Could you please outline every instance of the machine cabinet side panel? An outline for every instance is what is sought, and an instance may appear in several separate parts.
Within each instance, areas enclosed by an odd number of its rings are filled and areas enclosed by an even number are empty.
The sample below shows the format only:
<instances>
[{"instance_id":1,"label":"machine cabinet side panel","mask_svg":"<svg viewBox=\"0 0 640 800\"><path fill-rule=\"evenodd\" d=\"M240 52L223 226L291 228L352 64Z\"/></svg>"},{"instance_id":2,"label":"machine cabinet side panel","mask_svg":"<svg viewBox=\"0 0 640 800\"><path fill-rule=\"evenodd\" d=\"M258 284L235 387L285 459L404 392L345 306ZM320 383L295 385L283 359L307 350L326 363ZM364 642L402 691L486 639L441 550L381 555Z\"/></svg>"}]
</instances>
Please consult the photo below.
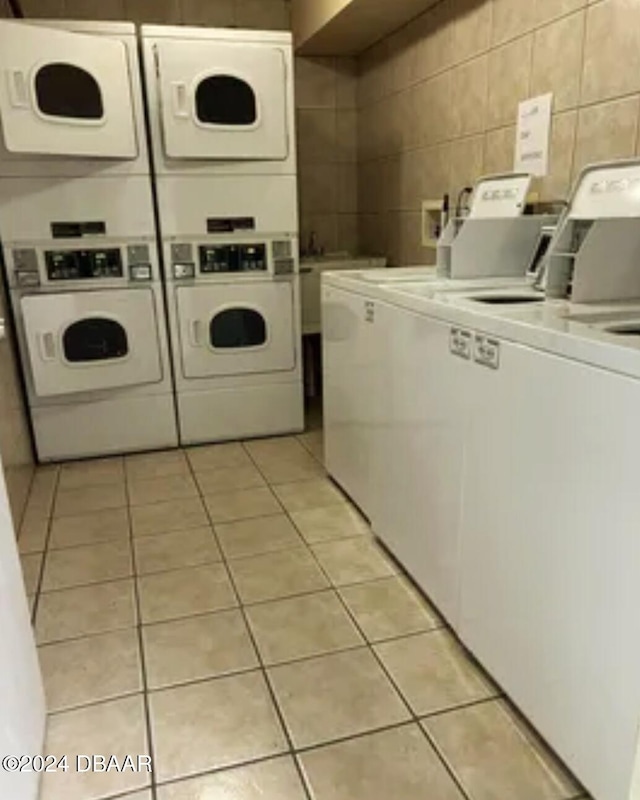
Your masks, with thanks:
<instances>
[{"instance_id":1,"label":"machine cabinet side panel","mask_svg":"<svg viewBox=\"0 0 640 800\"><path fill-rule=\"evenodd\" d=\"M640 382L513 344L502 344L500 369L494 372L475 365L474 407L467 454L467 475L462 529L461 638L598 800L628 800L635 757L640 709L640 537L638 531L637 451L640 446Z\"/></svg>"},{"instance_id":2,"label":"machine cabinet side panel","mask_svg":"<svg viewBox=\"0 0 640 800\"><path fill-rule=\"evenodd\" d=\"M449 344L451 329L448 324L398 308L392 308L387 329L387 363L383 371L392 396L388 417L381 428L385 438L384 457L385 485L379 490L384 502L375 530L450 623L456 628L458 614L460 513L463 485L465 437L468 415L469 382L472 377L471 362L451 355Z\"/></svg>"}]
</instances>

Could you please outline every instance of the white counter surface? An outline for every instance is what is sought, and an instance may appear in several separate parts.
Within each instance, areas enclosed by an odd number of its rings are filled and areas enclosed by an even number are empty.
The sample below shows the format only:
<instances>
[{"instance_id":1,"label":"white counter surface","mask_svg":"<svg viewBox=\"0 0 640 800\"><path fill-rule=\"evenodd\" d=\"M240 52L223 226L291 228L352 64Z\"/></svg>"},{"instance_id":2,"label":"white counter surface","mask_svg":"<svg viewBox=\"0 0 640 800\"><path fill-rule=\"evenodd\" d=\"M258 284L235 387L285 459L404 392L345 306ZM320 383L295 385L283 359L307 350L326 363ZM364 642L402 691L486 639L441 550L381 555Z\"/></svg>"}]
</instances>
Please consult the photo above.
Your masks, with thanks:
<instances>
[{"instance_id":1,"label":"white counter surface","mask_svg":"<svg viewBox=\"0 0 640 800\"><path fill-rule=\"evenodd\" d=\"M492 288L514 289L520 287L524 290L528 285L523 281L504 280L470 282L431 278L423 283L396 283L383 285L362 281L355 273L325 273L323 279L331 285L398 306L462 327L636 378L640 378L640 336L616 336L597 327L597 320L602 314L609 322L640 321L640 301L587 305L572 304L566 301L546 300L542 303L514 306L490 306L468 300L468 293L475 294L477 290ZM587 317L588 321L575 320L576 316Z\"/></svg>"}]
</instances>

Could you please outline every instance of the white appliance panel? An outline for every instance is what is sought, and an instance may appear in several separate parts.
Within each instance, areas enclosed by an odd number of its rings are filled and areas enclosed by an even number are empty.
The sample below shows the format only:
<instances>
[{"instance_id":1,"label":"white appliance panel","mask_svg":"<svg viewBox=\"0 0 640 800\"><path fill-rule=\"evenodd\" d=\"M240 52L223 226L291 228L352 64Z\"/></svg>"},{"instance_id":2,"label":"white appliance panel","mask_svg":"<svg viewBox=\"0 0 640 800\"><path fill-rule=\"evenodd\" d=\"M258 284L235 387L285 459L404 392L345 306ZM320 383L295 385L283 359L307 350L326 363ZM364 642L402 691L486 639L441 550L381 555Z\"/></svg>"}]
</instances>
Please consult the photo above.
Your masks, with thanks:
<instances>
[{"instance_id":1,"label":"white appliance panel","mask_svg":"<svg viewBox=\"0 0 640 800\"><path fill-rule=\"evenodd\" d=\"M155 300L151 289L139 289L30 295L21 298L20 303L34 388L40 398L160 382L163 378Z\"/></svg>"},{"instance_id":2,"label":"white appliance panel","mask_svg":"<svg viewBox=\"0 0 640 800\"><path fill-rule=\"evenodd\" d=\"M297 183L295 175L285 176L236 176L203 174L184 176L161 176L157 182L158 202L163 236L180 238L187 236L201 237L207 233L207 219L225 217L254 218L256 231L263 235L294 233L298 228L298 206Z\"/></svg>"},{"instance_id":3,"label":"white appliance panel","mask_svg":"<svg viewBox=\"0 0 640 800\"><path fill-rule=\"evenodd\" d=\"M147 394L121 393L114 396L86 401L69 403L67 398L60 398L59 403L42 405L31 409L36 447L40 461L58 461L62 459L75 459L146 450L173 448L178 444L174 397L169 391Z\"/></svg>"},{"instance_id":4,"label":"white appliance panel","mask_svg":"<svg viewBox=\"0 0 640 800\"><path fill-rule=\"evenodd\" d=\"M73 178L62 180L58 178L9 178L0 180L0 224L4 231L4 244L19 241L30 247L34 242L51 242L52 233L51 222L105 222L107 235L111 239L155 237L151 186L148 176L134 176L124 180L117 178ZM89 244L98 243L100 239L93 239Z\"/></svg>"},{"instance_id":5,"label":"white appliance panel","mask_svg":"<svg viewBox=\"0 0 640 800\"><path fill-rule=\"evenodd\" d=\"M272 45L188 40L180 41L164 40L155 45L165 152L168 158L234 160L284 160L288 155L286 65L284 51Z\"/></svg>"},{"instance_id":6,"label":"white appliance panel","mask_svg":"<svg viewBox=\"0 0 640 800\"><path fill-rule=\"evenodd\" d=\"M3 639L0 663L0 755L37 755L42 753L45 728L45 699L28 607L3 473L0 465L0 627ZM40 774L33 772L13 772L0 769L0 797L14 800L37 800Z\"/></svg>"},{"instance_id":7,"label":"white appliance panel","mask_svg":"<svg viewBox=\"0 0 640 800\"><path fill-rule=\"evenodd\" d=\"M378 504L386 493L386 484L379 474L381 439L385 437L384 423L388 416L384 408L388 395L388 379L384 372L385 322L387 313L385 304L371 301L361 295L341 291L331 287L324 287L322 293L323 372L325 461L328 472L375 525Z\"/></svg>"},{"instance_id":8,"label":"white appliance panel","mask_svg":"<svg viewBox=\"0 0 640 800\"><path fill-rule=\"evenodd\" d=\"M203 378L294 370L296 362L295 332L297 327L294 317L294 293L291 281L271 281L255 282L242 277L234 283L203 284L196 286L178 286L175 291L183 374L187 378Z\"/></svg>"},{"instance_id":9,"label":"white appliance panel","mask_svg":"<svg viewBox=\"0 0 640 800\"><path fill-rule=\"evenodd\" d=\"M103 36L93 36L22 23L0 21L0 28L0 114L6 147L10 152L119 159L135 159L138 153L133 108L132 91L126 47L123 42Z\"/></svg>"},{"instance_id":10,"label":"white appliance panel","mask_svg":"<svg viewBox=\"0 0 640 800\"><path fill-rule=\"evenodd\" d=\"M502 342L499 371L468 365L474 374L472 423L469 437L462 532L461 637L597 800L628 800L637 747L640 718L640 658L638 494L634 479L640 426L637 412L640 388L637 381L515 344Z\"/></svg>"},{"instance_id":11,"label":"white appliance panel","mask_svg":"<svg viewBox=\"0 0 640 800\"><path fill-rule=\"evenodd\" d=\"M455 629L457 623L460 574L460 522L462 502L469 398L473 396L472 378L473 366L467 359L451 353L451 325L392 306L387 313L385 338L390 344L382 370L386 378L391 396L388 418L384 425L386 440L382 453L386 482L375 524L375 532L404 565L413 578ZM453 335L465 336L455 330Z\"/></svg>"}]
</instances>

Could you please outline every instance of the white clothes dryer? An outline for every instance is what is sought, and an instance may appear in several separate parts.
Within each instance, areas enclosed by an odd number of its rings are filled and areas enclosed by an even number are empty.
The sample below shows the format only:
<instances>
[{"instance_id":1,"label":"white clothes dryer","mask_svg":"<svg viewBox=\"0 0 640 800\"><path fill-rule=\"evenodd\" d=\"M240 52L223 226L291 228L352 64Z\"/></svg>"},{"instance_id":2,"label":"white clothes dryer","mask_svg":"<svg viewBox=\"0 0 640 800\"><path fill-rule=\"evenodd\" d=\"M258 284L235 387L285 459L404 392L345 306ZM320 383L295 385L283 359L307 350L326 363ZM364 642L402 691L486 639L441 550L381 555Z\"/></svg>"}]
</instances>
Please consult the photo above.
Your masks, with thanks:
<instances>
[{"instance_id":1,"label":"white clothes dryer","mask_svg":"<svg viewBox=\"0 0 640 800\"><path fill-rule=\"evenodd\" d=\"M300 304L297 261L292 254L298 243L284 238L248 236L243 238L229 237L226 242L176 243L171 246L168 303L174 359L180 438L183 444L271 435L300 431L304 425L301 359Z\"/></svg>"},{"instance_id":2,"label":"white clothes dryer","mask_svg":"<svg viewBox=\"0 0 640 800\"><path fill-rule=\"evenodd\" d=\"M182 444L297 432L304 426L301 351L297 194L292 41L289 33L142 26L142 44L174 364L180 436Z\"/></svg>"},{"instance_id":3,"label":"white clothes dryer","mask_svg":"<svg viewBox=\"0 0 640 800\"><path fill-rule=\"evenodd\" d=\"M0 163L0 235L37 453L41 461L177 446L177 430L151 184L135 27L126 23L4 22L0 22L0 116L2 123Z\"/></svg>"}]
</instances>

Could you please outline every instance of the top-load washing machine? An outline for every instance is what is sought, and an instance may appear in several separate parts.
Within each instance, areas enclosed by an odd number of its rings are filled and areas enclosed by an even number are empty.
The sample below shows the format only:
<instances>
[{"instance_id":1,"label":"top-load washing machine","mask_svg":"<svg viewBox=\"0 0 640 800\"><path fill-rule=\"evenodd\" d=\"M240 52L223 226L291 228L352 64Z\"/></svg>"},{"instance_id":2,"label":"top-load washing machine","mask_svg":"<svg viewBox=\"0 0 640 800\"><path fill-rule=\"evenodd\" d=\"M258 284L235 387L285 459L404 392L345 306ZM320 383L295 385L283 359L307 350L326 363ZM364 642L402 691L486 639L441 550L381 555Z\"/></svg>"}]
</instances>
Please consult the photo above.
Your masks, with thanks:
<instances>
[{"instance_id":1,"label":"top-load washing machine","mask_svg":"<svg viewBox=\"0 0 640 800\"><path fill-rule=\"evenodd\" d=\"M292 432L303 428L297 194L292 41L288 33L152 26L142 26L143 55L173 355L181 442L190 443Z\"/></svg>"},{"instance_id":2,"label":"top-load washing machine","mask_svg":"<svg viewBox=\"0 0 640 800\"><path fill-rule=\"evenodd\" d=\"M78 457L177 445L177 430L168 349L135 27L126 23L4 22L0 22L0 117L2 128L0 147L0 235L38 456L40 460Z\"/></svg>"}]
</instances>

